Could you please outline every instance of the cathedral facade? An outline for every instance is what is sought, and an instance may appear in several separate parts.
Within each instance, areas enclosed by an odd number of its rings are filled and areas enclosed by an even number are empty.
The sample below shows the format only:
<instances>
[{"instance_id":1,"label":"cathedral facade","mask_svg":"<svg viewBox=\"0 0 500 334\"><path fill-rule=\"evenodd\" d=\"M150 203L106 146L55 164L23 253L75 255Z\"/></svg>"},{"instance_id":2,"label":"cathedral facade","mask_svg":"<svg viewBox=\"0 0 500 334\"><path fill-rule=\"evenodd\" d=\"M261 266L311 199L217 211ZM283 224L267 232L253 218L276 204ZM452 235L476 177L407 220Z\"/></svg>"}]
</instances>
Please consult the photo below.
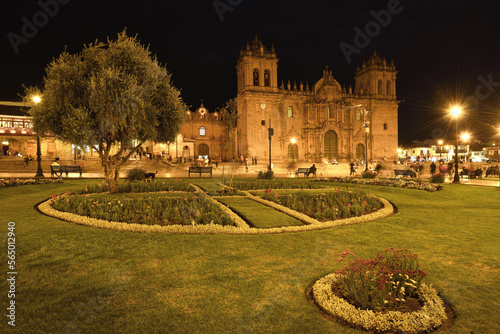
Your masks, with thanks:
<instances>
[{"instance_id":1,"label":"cathedral facade","mask_svg":"<svg viewBox=\"0 0 500 334\"><path fill-rule=\"evenodd\" d=\"M398 137L398 106L399 102L396 98L396 71L393 61L389 64L375 53L355 71L355 88L345 89L336 81L328 67L323 71L323 76L310 89L309 85L290 83L278 85L278 59L274 48L268 49L256 38L242 49L236 66L237 74L238 109L238 153L248 157L255 156L264 161L268 161L269 155L275 161L300 161L304 162L339 161L392 159L397 157Z\"/></svg>"}]
</instances>

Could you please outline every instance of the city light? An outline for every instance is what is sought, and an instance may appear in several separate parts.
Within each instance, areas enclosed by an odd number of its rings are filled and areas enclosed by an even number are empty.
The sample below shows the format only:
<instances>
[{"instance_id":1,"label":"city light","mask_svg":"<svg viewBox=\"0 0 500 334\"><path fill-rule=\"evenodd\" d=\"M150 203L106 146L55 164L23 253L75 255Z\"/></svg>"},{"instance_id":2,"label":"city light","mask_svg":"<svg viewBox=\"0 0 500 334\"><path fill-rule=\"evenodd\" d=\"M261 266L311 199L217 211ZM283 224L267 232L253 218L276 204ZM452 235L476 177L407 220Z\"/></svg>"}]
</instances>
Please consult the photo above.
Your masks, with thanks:
<instances>
[{"instance_id":1,"label":"city light","mask_svg":"<svg viewBox=\"0 0 500 334\"><path fill-rule=\"evenodd\" d=\"M35 97L34 95L32 99L35 104L38 104L41 100L40 96L36 95Z\"/></svg>"},{"instance_id":2,"label":"city light","mask_svg":"<svg viewBox=\"0 0 500 334\"><path fill-rule=\"evenodd\" d=\"M453 117L457 117L461 114L462 110L459 106L456 106L452 107L450 111Z\"/></svg>"}]
</instances>

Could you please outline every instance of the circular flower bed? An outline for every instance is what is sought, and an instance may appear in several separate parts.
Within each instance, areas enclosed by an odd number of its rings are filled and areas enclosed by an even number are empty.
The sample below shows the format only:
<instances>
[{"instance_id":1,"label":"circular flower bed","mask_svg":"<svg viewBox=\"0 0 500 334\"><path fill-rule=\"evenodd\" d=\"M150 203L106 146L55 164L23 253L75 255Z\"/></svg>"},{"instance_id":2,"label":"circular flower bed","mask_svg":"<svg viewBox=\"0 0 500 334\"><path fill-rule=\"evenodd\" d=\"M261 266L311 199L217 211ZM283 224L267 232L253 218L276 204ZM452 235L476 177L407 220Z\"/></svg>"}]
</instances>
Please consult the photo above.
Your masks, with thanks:
<instances>
[{"instance_id":1,"label":"circular flower bed","mask_svg":"<svg viewBox=\"0 0 500 334\"><path fill-rule=\"evenodd\" d=\"M344 299L338 296L333 292L332 285L337 282L337 275L333 273L318 280L313 287L313 294L314 300L320 308L332 316L343 320L352 326L378 332L392 331L406 333L419 333L431 330L440 326L446 318L445 309L442 301L438 295L435 289L422 283L419 290L419 300L424 304L419 311L404 313L397 311L389 311L385 313L359 309Z\"/></svg>"}]
</instances>

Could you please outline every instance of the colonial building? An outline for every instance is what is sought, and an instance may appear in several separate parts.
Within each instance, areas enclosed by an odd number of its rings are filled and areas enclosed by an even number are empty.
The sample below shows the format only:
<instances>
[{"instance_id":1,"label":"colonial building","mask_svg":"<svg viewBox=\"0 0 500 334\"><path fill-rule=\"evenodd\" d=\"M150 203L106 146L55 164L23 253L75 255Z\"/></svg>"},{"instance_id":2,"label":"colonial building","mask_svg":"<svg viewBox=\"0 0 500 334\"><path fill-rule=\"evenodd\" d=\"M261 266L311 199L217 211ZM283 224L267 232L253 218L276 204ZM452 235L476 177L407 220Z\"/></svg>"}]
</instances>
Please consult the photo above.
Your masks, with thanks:
<instances>
[{"instance_id":1,"label":"colonial building","mask_svg":"<svg viewBox=\"0 0 500 334\"><path fill-rule=\"evenodd\" d=\"M267 159L270 149L272 159L284 161L289 160L318 162L326 159L330 161L334 158L345 161L365 159L366 153L369 160L384 158L392 159L397 157L398 139L398 106L399 102L396 98L396 69L393 62L388 63L376 53L355 72L355 87L346 89L341 87L328 67L323 72L323 76L310 89L307 83L278 85L278 59L274 48L268 49L256 38L242 49L236 66L237 72L239 152L244 155ZM269 128L272 128L271 145L269 145Z\"/></svg>"},{"instance_id":2,"label":"colonial building","mask_svg":"<svg viewBox=\"0 0 500 334\"><path fill-rule=\"evenodd\" d=\"M24 157L28 156L35 157L36 153L36 134L33 130L33 126L31 117L28 113L30 106L20 102L0 101L0 139L2 143L2 149L0 152L0 156L20 156ZM52 159L57 155L66 155L71 156L71 146L67 145L51 136L47 135L40 138L41 154L45 157Z\"/></svg>"}]
</instances>

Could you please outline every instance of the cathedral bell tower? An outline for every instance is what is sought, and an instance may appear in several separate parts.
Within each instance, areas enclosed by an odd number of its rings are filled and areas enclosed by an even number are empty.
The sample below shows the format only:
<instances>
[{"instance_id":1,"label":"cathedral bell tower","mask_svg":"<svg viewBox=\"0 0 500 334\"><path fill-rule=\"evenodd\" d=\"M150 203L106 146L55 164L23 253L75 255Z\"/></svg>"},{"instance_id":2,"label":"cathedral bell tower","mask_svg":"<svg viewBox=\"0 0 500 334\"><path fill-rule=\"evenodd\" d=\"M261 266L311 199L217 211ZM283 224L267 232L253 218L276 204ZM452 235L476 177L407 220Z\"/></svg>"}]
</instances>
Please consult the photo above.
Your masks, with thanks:
<instances>
[{"instance_id":1,"label":"cathedral bell tower","mask_svg":"<svg viewBox=\"0 0 500 334\"><path fill-rule=\"evenodd\" d=\"M272 124L277 125L279 92L277 73L277 67L278 59L273 46L268 50L256 36L253 41L246 44L246 47L241 49L239 58L236 66L237 72L238 112L238 155L248 156L257 156L261 159L268 155L268 134L269 120L272 119Z\"/></svg>"},{"instance_id":2,"label":"cathedral bell tower","mask_svg":"<svg viewBox=\"0 0 500 334\"><path fill-rule=\"evenodd\" d=\"M247 43L246 48L242 49L236 66L237 72L237 83L238 95L247 90L256 91L271 91L278 88L277 71L278 58L272 45L271 50L266 49L260 40L256 37L251 43Z\"/></svg>"},{"instance_id":3,"label":"cathedral bell tower","mask_svg":"<svg viewBox=\"0 0 500 334\"><path fill-rule=\"evenodd\" d=\"M357 69L355 79L355 93L362 95L371 95L372 97L388 99L396 99L396 76L397 72L393 61L388 65L385 59L378 56L376 52L374 52L371 58L367 62L363 62L362 67Z\"/></svg>"}]
</instances>

